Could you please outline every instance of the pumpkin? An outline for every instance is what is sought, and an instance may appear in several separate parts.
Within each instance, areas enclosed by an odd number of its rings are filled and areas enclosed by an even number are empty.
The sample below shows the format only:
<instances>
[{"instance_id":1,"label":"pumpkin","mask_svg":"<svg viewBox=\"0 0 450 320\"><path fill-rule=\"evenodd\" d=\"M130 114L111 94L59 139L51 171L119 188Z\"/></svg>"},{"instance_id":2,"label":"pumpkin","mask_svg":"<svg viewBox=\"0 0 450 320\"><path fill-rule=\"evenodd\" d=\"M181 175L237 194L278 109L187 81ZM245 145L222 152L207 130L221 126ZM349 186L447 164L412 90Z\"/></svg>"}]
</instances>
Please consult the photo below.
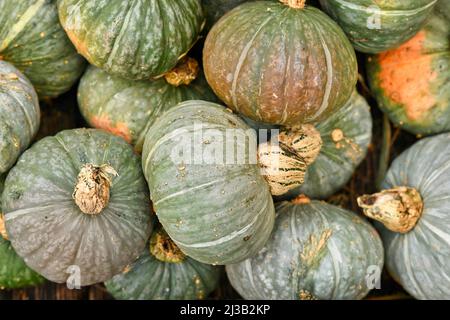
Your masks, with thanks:
<instances>
[{"instance_id":1,"label":"pumpkin","mask_svg":"<svg viewBox=\"0 0 450 320\"><path fill-rule=\"evenodd\" d=\"M140 166L140 159L123 139L102 131L93 129L76 129L63 131L54 136L44 138L36 143L22 155L7 177L3 194L3 206L7 233L15 250L31 268L53 282L84 286L108 280L122 271L125 267L136 259L143 250L152 230L150 203L146 184Z\"/></svg>"},{"instance_id":2,"label":"pumpkin","mask_svg":"<svg viewBox=\"0 0 450 320\"><path fill-rule=\"evenodd\" d=\"M368 78L371 89L378 102L379 106L389 117L394 124L414 134L427 135L450 131L450 45L448 40L450 36L450 1L439 1L427 24L422 28L416 36L398 48L369 58L367 69Z\"/></svg>"},{"instance_id":3,"label":"pumpkin","mask_svg":"<svg viewBox=\"0 0 450 320\"><path fill-rule=\"evenodd\" d=\"M12 65L4 61L0 61L0 140L0 174L8 171L14 164L21 153L28 147L38 130L40 121L40 109L37 95L32 85L26 77Z\"/></svg>"},{"instance_id":4,"label":"pumpkin","mask_svg":"<svg viewBox=\"0 0 450 320\"><path fill-rule=\"evenodd\" d=\"M388 1L366 0L320 0L323 9L340 25L347 35L356 50L367 53L378 53L395 48L414 36L419 30L433 9L438 0L414 0L410 1L398 0Z\"/></svg>"},{"instance_id":5,"label":"pumpkin","mask_svg":"<svg viewBox=\"0 0 450 320\"><path fill-rule=\"evenodd\" d=\"M145 176L149 185L151 197L158 218L166 231L183 253L198 261L209 264L226 264L240 261L257 253L268 238L272 229L274 220L274 207L268 185L261 176L256 157L256 137L253 131L238 117L219 105L209 102L192 100L184 102L164 113L147 133L144 145L142 163Z\"/></svg>"},{"instance_id":6,"label":"pumpkin","mask_svg":"<svg viewBox=\"0 0 450 320\"><path fill-rule=\"evenodd\" d=\"M281 2L263 1L245 3L234 9L221 19L211 30L206 39L203 54L204 68L207 81L218 97L230 108L254 120L267 123L290 126L302 123L319 121L326 118L335 112L347 102L351 95L357 80L357 64L354 50L340 27L324 13L311 6L304 7L304 1L281 0Z\"/></svg>"},{"instance_id":7,"label":"pumpkin","mask_svg":"<svg viewBox=\"0 0 450 320\"><path fill-rule=\"evenodd\" d=\"M136 151L141 152L146 133L155 121L167 110L185 100L201 99L215 101L217 99L208 86L202 75L195 80L199 71L197 62L189 58L184 64L167 74L165 78L153 81L132 81L111 75L100 69L91 66L82 78L78 90L78 100L81 112L90 126L103 129L122 137L127 141L135 146ZM183 66L192 68L186 72Z\"/></svg>"},{"instance_id":8,"label":"pumpkin","mask_svg":"<svg viewBox=\"0 0 450 320\"><path fill-rule=\"evenodd\" d=\"M133 80L140 80L147 79L161 75L173 68L179 59L185 55L194 44L205 23L200 0L151 0L129 1L77 0L58 0L59 17L62 25L80 54L84 56L91 64L103 69L109 73Z\"/></svg>"},{"instance_id":9,"label":"pumpkin","mask_svg":"<svg viewBox=\"0 0 450 320\"><path fill-rule=\"evenodd\" d=\"M206 25L205 29L210 30L213 25L227 12L245 2L247 2L250 0L202 0L202 4L204 9L205 17L206 15Z\"/></svg>"},{"instance_id":10,"label":"pumpkin","mask_svg":"<svg viewBox=\"0 0 450 320\"><path fill-rule=\"evenodd\" d=\"M69 90L83 72L85 63L84 59L78 55L59 22L55 0L22 0L20 1L0 1L0 60L4 60L13 64L27 76L34 86L40 98L55 97Z\"/></svg>"},{"instance_id":11,"label":"pumpkin","mask_svg":"<svg viewBox=\"0 0 450 320\"><path fill-rule=\"evenodd\" d=\"M274 230L268 242L258 254L242 262L225 266L230 283L244 299L302 300L329 299L362 299L377 281L366 281L367 275L378 275L383 266L383 247L379 236L372 226L354 213L326 203L300 197L296 203L282 202L277 205L277 215Z\"/></svg>"},{"instance_id":12,"label":"pumpkin","mask_svg":"<svg viewBox=\"0 0 450 320\"><path fill-rule=\"evenodd\" d=\"M11 245L8 239L4 224L3 214L0 212L0 290L7 289L13 289L31 286L39 285L43 283L44 279L36 273L26 266L22 258L17 255ZM0 175L0 195L3 191L5 178L5 175ZM0 211L1 209L1 202L0 204Z\"/></svg>"},{"instance_id":13,"label":"pumpkin","mask_svg":"<svg viewBox=\"0 0 450 320\"><path fill-rule=\"evenodd\" d=\"M152 235L149 247L145 249L137 261L135 262L121 274L116 276L111 280L105 283L108 292L113 295L116 299L129 300L179 300L183 299L190 300L206 298L217 286L220 275L220 268L198 262L184 255L163 229L155 230Z\"/></svg>"},{"instance_id":14,"label":"pumpkin","mask_svg":"<svg viewBox=\"0 0 450 320\"><path fill-rule=\"evenodd\" d=\"M402 153L392 164L386 176L382 187L383 191L373 195L366 195L358 198L358 204L363 208L366 215L382 223L377 224L386 250L386 266L391 275L413 296L418 299L450 299L450 214L449 210L450 202L450 181L449 177L450 151L450 133L445 133L428 138L424 138Z\"/></svg>"},{"instance_id":15,"label":"pumpkin","mask_svg":"<svg viewBox=\"0 0 450 320\"><path fill-rule=\"evenodd\" d=\"M303 184L299 187L292 190L279 198L285 200L294 198L300 194L304 194L315 199L324 199L332 195L346 185L353 174L356 168L366 156L372 135L372 119L369 106L366 100L355 91L350 99L343 108L338 111L329 118L322 122L315 124L316 128L320 133L323 143L320 153L317 158L307 169Z\"/></svg>"}]
</instances>

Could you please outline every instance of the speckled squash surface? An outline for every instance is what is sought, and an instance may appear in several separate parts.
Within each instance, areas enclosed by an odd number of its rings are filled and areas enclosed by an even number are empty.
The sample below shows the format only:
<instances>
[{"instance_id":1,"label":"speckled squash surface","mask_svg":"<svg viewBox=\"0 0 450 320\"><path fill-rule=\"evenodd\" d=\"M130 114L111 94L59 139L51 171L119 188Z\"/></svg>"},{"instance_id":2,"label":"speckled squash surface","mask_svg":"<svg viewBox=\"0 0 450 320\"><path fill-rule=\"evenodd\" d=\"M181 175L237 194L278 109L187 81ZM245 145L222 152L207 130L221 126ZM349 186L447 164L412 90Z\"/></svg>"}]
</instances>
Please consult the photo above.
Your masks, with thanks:
<instances>
[{"instance_id":1,"label":"speckled squash surface","mask_svg":"<svg viewBox=\"0 0 450 320\"><path fill-rule=\"evenodd\" d=\"M420 218L412 230L404 234L391 231L379 224L379 228L386 252L386 265L389 272L410 294L418 299L450 299L450 192L449 166L450 162L450 134L446 133L419 141L395 159L388 172L381 189L387 189L402 186L414 188L419 192L423 203L423 210Z\"/></svg>"},{"instance_id":2,"label":"speckled squash surface","mask_svg":"<svg viewBox=\"0 0 450 320\"><path fill-rule=\"evenodd\" d=\"M60 132L55 136L42 139L25 152L8 175L3 194L3 205L7 233L15 250L29 266L53 282L63 283L67 281L83 286L105 281L121 271L141 254L152 230L150 203L146 184L140 166L140 158L134 154L130 145L120 138L105 132L93 129L74 129ZM94 166L95 171L86 171Z\"/></svg>"},{"instance_id":3,"label":"speckled squash surface","mask_svg":"<svg viewBox=\"0 0 450 320\"><path fill-rule=\"evenodd\" d=\"M206 25L205 29L210 30L213 25L225 14L232 9L236 7L245 2L252 1L250 0L202 0L203 7L206 18Z\"/></svg>"},{"instance_id":4,"label":"speckled squash surface","mask_svg":"<svg viewBox=\"0 0 450 320\"><path fill-rule=\"evenodd\" d=\"M240 263L226 266L227 275L233 286L244 299L275 299L279 300L296 299L306 300L313 299L362 299L369 291L366 279L369 268L383 268L383 247L379 236L371 225L354 213L319 201L313 201L308 204L294 204L287 202L283 202L277 205L277 217L273 232L269 240L262 250L255 256Z\"/></svg>"},{"instance_id":5,"label":"speckled squash surface","mask_svg":"<svg viewBox=\"0 0 450 320\"><path fill-rule=\"evenodd\" d=\"M253 131L238 117L219 105L203 101L186 101L166 112L148 131L143 149L143 168L149 187L155 210L161 224L180 249L189 256L201 262L211 264L225 264L241 261L257 253L269 237L274 221L274 208L268 185L260 174L256 158L256 137ZM224 157L220 160L220 154L225 154L227 149L232 151L227 153L231 158ZM255 150L250 150L253 143ZM242 150L238 158L238 150Z\"/></svg>"},{"instance_id":6,"label":"speckled squash surface","mask_svg":"<svg viewBox=\"0 0 450 320\"><path fill-rule=\"evenodd\" d=\"M158 255L154 253L153 240L148 248L147 247L136 262L135 262L121 274L116 276L111 280L105 283L107 290L114 298L124 300L187 300L204 299L215 289L218 283L220 275L220 268L198 262L182 254L173 242L168 237L163 230L158 230L153 233L152 240L156 235L165 238L160 250L165 251L162 256Z\"/></svg>"},{"instance_id":7,"label":"speckled squash surface","mask_svg":"<svg viewBox=\"0 0 450 320\"><path fill-rule=\"evenodd\" d=\"M370 86L378 102L379 106L395 124L414 134L426 135L450 131L450 1L440 1L426 25L422 28L416 36L398 48L369 58L367 66L367 72Z\"/></svg>"},{"instance_id":8,"label":"speckled squash surface","mask_svg":"<svg viewBox=\"0 0 450 320\"><path fill-rule=\"evenodd\" d=\"M370 0L320 0L322 7L342 28L346 33L356 50L367 53L379 53L397 47L415 35L429 16L438 0L392 0L388 1Z\"/></svg>"},{"instance_id":9,"label":"speckled squash surface","mask_svg":"<svg viewBox=\"0 0 450 320\"><path fill-rule=\"evenodd\" d=\"M316 129L320 132L323 143L318 157L308 168L303 185L287 193L280 199L290 199L294 198L300 194L304 194L315 199L325 199L341 189L346 184L353 174L356 168L366 156L372 136L372 119L369 106L366 100L355 91L350 99L345 106L326 120L315 125Z\"/></svg>"},{"instance_id":10,"label":"speckled squash surface","mask_svg":"<svg viewBox=\"0 0 450 320\"><path fill-rule=\"evenodd\" d=\"M58 5L60 21L79 53L85 57L91 64L101 68L112 74L135 80L149 79L162 74L173 68L181 57L192 47L204 25L204 18L200 0L140 0L136 1L104 0L58 0Z\"/></svg>"},{"instance_id":11,"label":"speckled squash surface","mask_svg":"<svg viewBox=\"0 0 450 320\"><path fill-rule=\"evenodd\" d=\"M213 27L206 39L203 55L205 74L208 82L218 97L234 110L254 120L272 124L293 125L303 122L312 122L321 120L335 112L347 102L353 91L357 78L357 64L354 50L344 33L336 23L320 10L310 6L300 9L295 9L276 1L258 1L243 4L231 11Z\"/></svg>"},{"instance_id":12,"label":"speckled squash surface","mask_svg":"<svg viewBox=\"0 0 450 320\"><path fill-rule=\"evenodd\" d=\"M69 90L83 72L85 63L84 59L78 55L59 22L56 5L56 0L24 0L16 1L6 0L0 2L0 60L5 60L13 64L27 76L34 86L40 98L49 97L55 97Z\"/></svg>"},{"instance_id":13,"label":"speckled squash surface","mask_svg":"<svg viewBox=\"0 0 450 320\"><path fill-rule=\"evenodd\" d=\"M6 231L4 230L3 217L2 213L0 212L0 290L7 289L13 289L31 286L39 285L44 282L44 278L43 278L26 266L22 258L21 258L16 254L9 241L4 238L5 235L7 239ZM0 176L0 194L3 192L5 176L4 174ZM1 212L1 201L0 203L0 210Z\"/></svg>"},{"instance_id":14,"label":"speckled squash surface","mask_svg":"<svg viewBox=\"0 0 450 320\"><path fill-rule=\"evenodd\" d=\"M81 80L78 91L78 101L81 112L91 127L100 128L122 137L127 141L135 146L136 151L141 153L146 133L153 124L163 113L184 100L195 100L199 99L211 101L216 101L217 99L202 75L189 85L181 85L177 87L170 84L163 78L155 81L132 81L111 75L100 69L90 66Z\"/></svg>"},{"instance_id":15,"label":"speckled squash surface","mask_svg":"<svg viewBox=\"0 0 450 320\"><path fill-rule=\"evenodd\" d=\"M4 61L0 61L0 159L0 174L8 171L14 164L21 153L28 147L39 128L40 118L40 109L37 95L32 85L26 77L12 65Z\"/></svg>"}]
</instances>

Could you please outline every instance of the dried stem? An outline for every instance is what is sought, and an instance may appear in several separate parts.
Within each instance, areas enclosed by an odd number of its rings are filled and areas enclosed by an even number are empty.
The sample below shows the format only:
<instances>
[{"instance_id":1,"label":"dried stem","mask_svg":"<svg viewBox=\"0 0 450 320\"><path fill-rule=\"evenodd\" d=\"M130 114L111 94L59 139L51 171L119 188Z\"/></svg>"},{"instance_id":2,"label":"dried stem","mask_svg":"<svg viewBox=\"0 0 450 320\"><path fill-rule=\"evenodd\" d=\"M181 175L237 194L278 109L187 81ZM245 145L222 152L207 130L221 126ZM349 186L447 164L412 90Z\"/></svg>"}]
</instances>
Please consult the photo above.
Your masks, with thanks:
<instances>
[{"instance_id":1,"label":"dried stem","mask_svg":"<svg viewBox=\"0 0 450 320\"><path fill-rule=\"evenodd\" d=\"M185 57L179 62L177 66L170 71L164 74L165 80L170 84L177 87L181 85L188 85L197 78L198 74L200 70L198 62L194 59L189 57Z\"/></svg>"},{"instance_id":2,"label":"dried stem","mask_svg":"<svg viewBox=\"0 0 450 320\"><path fill-rule=\"evenodd\" d=\"M183 261L186 257L185 255L162 228L159 228L152 236L150 242L150 253L154 256L159 260L165 262L174 263L178 263Z\"/></svg>"},{"instance_id":3,"label":"dried stem","mask_svg":"<svg viewBox=\"0 0 450 320\"><path fill-rule=\"evenodd\" d=\"M297 9L303 9L305 6L306 0L280 0L280 2L286 5L287 5L292 8Z\"/></svg>"}]
</instances>

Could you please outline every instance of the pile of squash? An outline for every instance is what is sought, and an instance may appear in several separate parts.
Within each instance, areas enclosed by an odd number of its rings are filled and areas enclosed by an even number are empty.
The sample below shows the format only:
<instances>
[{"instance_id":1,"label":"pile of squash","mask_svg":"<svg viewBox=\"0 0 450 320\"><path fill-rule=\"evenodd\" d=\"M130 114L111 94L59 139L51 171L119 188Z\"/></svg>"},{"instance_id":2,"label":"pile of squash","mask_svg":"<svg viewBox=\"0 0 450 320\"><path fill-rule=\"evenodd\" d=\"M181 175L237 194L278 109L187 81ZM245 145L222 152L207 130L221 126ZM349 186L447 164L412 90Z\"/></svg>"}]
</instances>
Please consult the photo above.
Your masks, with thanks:
<instances>
[{"instance_id":1,"label":"pile of squash","mask_svg":"<svg viewBox=\"0 0 450 320\"><path fill-rule=\"evenodd\" d=\"M115 299L205 299L227 280L243 299L362 299L378 287L383 269L413 297L419 299L450 299L450 57L450 0L319 0L272 0L256 1L234 0L0 0L0 185L1 189L0 242L0 290L37 286L50 281L76 288L102 283ZM394 160L375 194L353 194L361 210L355 212L327 201L344 188L372 147L381 141L372 136L374 109L367 100L376 105L395 126L416 135L418 140ZM36 137L41 121L40 105L74 93L86 128L74 128Z\"/></svg>"}]
</instances>

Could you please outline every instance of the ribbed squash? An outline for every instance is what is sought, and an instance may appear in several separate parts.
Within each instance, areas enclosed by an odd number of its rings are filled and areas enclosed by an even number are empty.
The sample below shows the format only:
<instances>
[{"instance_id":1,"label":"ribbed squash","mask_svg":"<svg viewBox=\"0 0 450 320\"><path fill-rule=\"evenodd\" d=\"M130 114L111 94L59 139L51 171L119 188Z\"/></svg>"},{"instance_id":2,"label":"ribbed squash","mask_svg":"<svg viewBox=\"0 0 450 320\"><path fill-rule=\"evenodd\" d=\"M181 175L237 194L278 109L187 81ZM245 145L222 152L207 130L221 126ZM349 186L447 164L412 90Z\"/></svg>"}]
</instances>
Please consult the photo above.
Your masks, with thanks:
<instances>
[{"instance_id":1,"label":"ribbed squash","mask_svg":"<svg viewBox=\"0 0 450 320\"><path fill-rule=\"evenodd\" d=\"M26 77L12 65L4 61L0 61L0 159L0 174L8 171L14 164L21 153L28 147L39 128L40 118L40 109L37 95L32 85Z\"/></svg>"},{"instance_id":2,"label":"ribbed squash","mask_svg":"<svg viewBox=\"0 0 450 320\"><path fill-rule=\"evenodd\" d=\"M42 284L44 282L43 278L26 266L22 258L19 257L15 252L7 238L8 238L4 225L3 214L0 212L0 290L7 289L13 289ZM0 194L3 193L5 175L0 175ZM0 204L0 210L1 212L1 202Z\"/></svg>"},{"instance_id":3,"label":"ribbed squash","mask_svg":"<svg viewBox=\"0 0 450 320\"><path fill-rule=\"evenodd\" d=\"M450 177L450 134L446 133L421 140L401 154L392 164L383 183L381 192L370 196L363 196L358 199L358 203L364 210L367 216L380 221L385 225L378 224L386 251L386 266L391 275L413 296L418 299L450 299Z\"/></svg>"},{"instance_id":4,"label":"ribbed squash","mask_svg":"<svg viewBox=\"0 0 450 320\"><path fill-rule=\"evenodd\" d=\"M5 60L13 64L27 76L34 86L40 98L49 97L55 97L69 90L83 72L85 63L84 59L78 55L59 22L56 4L56 0L24 0L16 1L6 0L0 2L0 60Z\"/></svg>"},{"instance_id":5,"label":"ribbed squash","mask_svg":"<svg viewBox=\"0 0 450 320\"><path fill-rule=\"evenodd\" d=\"M230 12L213 27L207 37L203 53L205 74L208 82L218 97L234 110L254 120L268 123L286 125L296 125L300 123L319 121L331 115L346 103L352 94L357 78L357 64L354 50L344 33L336 23L320 10L310 6L302 7L305 1L295 1L281 0L286 3L290 2L292 7L276 1L261 1L245 3Z\"/></svg>"},{"instance_id":6,"label":"ribbed squash","mask_svg":"<svg viewBox=\"0 0 450 320\"><path fill-rule=\"evenodd\" d=\"M232 9L245 2L251 1L249 0L202 0L203 7L206 18L206 30L208 30L226 13Z\"/></svg>"},{"instance_id":7,"label":"ribbed squash","mask_svg":"<svg viewBox=\"0 0 450 320\"><path fill-rule=\"evenodd\" d=\"M427 24L420 31L416 36L395 50L385 52L379 55L370 57L367 66L367 72L370 86L378 102L379 106L395 124L412 133L426 135L450 131L450 1L439 1Z\"/></svg>"},{"instance_id":8,"label":"ribbed squash","mask_svg":"<svg viewBox=\"0 0 450 320\"><path fill-rule=\"evenodd\" d=\"M30 267L51 281L83 286L108 280L120 272L137 258L143 250L152 230L150 203L146 184L140 166L140 159L123 139L99 130L89 129L74 129L60 132L55 136L45 138L39 141L24 153L7 177L3 194L3 206L7 233L15 250Z\"/></svg>"},{"instance_id":9,"label":"ribbed squash","mask_svg":"<svg viewBox=\"0 0 450 320\"><path fill-rule=\"evenodd\" d=\"M253 131L240 119L222 106L204 101L186 101L168 111L151 127L146 136L143 152L143 167L156 213L165 230L183 252L192 258L204 263L213 264L225 264L241 261L257 253L268 238L272 229L274 220L274 208L268 185L261 175L256 159L256 137Z\"/></svg>"},{"instance_id":10,"label":"ribbed squash","mask_svg":"<svg viewBox=\"0 0 450 320\"><path fill-rule=\"evenodd\" d=\"M371 225L352 212L322 202L303 199L303 203L298 204L283 202L277 205L277 216L273 233L264 248L255 256L240 263L226 266L227 275L233 286L244 299L304 300L327 299L361 299L367 295L374 283L365 280L376 269L379 275L383 266L383 247L379 236Z\"/></svg>"},{"instance_id":11,"label":"ribbed squash","mask_svg":"<svg viewBox=\"0 0 450 320\"><path fill-rule=\"evenodd\" d=\"M59 15L61 23L78 51L82 55L92 64L112 74L133 80L149 79L161 75L174 67L179 59L185 55L194 44L204 24L204 18L200 0L140 0L136 1L98 0L58 0Z\"/></svg>"},{"instance_id":12,"label":"ribbed squash","mask_svg":"<svg viewBox=\"0 0 450 320\"><path fill-rule=\"evenodd\" d=\"M322 7L342 28L346 33L356 50L367 53L379 53L397 47L415 35L429 16L438 0L392 0L388 1L370 0L320 0Z\"/></svg>"},{"instance_id":13,"label":"ribbed squash","mask_svg":"<svg viewBox=\"0 0 450 320\"><path fill-rule=\"evenodd\" d=\"M164 230L161 229L154 232L151 238L150 245L144 251L137 261L124 270L122 274L116 276L111 280L105 283L108 292L113 295L116 299L129 300L187 300L204 299L215 289L218 283L220 275L220 268L198 262L184 255L167 235Z\"/></svg>"},{"instance_id":14,"label":"ribbed squash","mask_svg":"<svg viewBox=\"0 0 450 320\"><path fill-rule=\"evenodd\" d=\"M187 80L186 75L175 70L171 72L180 80L184 76L186 83L174 83L171 78L165 78L153 81L132 81L111 75L100 69L91 66L81 79L78 91L78 101L81 112L90 126L106 130L123 138L135 146L136 151L141 153L146 133L152 125L163 113L184 100L200 100L216 101L217 99L204 79L202 74L193 82L199 70L193 70L192 77ZM192 59L192 64L197 64Z\"/></svg>"}]
</instances>

